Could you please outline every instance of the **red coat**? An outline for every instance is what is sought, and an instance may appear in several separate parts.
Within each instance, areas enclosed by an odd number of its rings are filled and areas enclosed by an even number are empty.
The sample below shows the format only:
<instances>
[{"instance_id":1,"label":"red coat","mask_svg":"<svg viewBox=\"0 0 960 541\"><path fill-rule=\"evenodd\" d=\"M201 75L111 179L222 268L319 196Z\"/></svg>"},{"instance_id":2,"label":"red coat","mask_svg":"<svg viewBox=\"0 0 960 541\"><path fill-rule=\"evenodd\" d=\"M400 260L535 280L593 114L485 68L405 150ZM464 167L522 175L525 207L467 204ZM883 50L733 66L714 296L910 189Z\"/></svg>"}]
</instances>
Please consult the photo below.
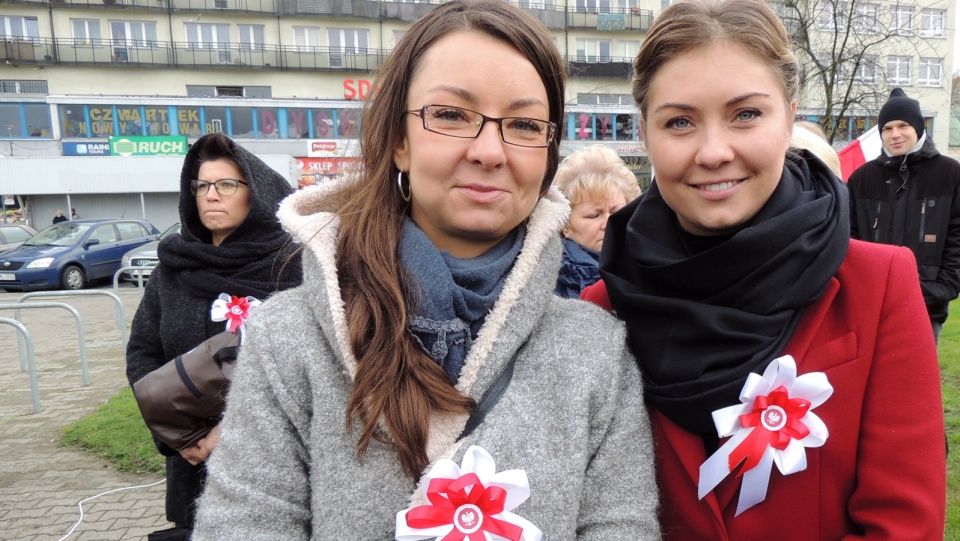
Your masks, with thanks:
<instances>
[{"instance_id":1,"label":"red coat","mask_svg":"<svg viewBox=\"0 0 960 541\"><path fill-rule=\"evenodd\" d=\"M696 498L699 467L707 459L702 439L676 426L655 408L649 408L657 442L658 478L661 488L661 524L665 540L850 540L854 539L925 540L943 539L946 483L945 446L939 368L930 323L920 291L916 264L909 249L852 241L845 260L820 300L809 306L784 353L795 357L799 374L823 371L835 389L833 395L814 411L830 430L825 446L806 450L807 470L784 477L774 465L765 501L735 517L741 479L728 477L701 501ZM605 285L601 282L583 291L582 298L611 309Z\"/></svg>"}]
</instances>

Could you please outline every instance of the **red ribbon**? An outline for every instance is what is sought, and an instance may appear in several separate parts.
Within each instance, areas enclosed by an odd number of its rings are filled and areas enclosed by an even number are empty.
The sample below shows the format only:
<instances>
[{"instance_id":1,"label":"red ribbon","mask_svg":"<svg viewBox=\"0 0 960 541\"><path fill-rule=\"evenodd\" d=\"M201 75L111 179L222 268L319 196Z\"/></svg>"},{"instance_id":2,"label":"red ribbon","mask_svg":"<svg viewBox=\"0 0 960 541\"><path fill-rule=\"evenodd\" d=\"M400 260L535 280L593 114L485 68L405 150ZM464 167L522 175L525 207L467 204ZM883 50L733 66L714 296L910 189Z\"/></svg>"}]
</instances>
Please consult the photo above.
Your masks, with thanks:
<instances>
[{"instance_id":1,"label":"red ribbon","mask_svg":"<svg viewBox=\"0 0 960 541\"><path fill-rule=\"evenodd\" d=\"M756 427L729 455L728 462L731 472L741 461L746 461L738 476L755 467L760 461L768 445L780 450L786 450L791 438L802 439L810 433L809 429L800 421L810 408L811 401L799 398L790 398L784 386L780 386L768 395L756 397L752 412L740 416L741 426L745 428ZM770 431L762 424L762 417L770 406L778 406L787 416L785 424L777 430Z\"/></svg>"},{"instance_id":2,"label":"red ribbon","mask_svg":"<svg viewBox=\"0 0 960 541\"><path fill-rule=\"evenodd\" d=\"M492 516L503 512L507 494L506 490L499 487L484 487L475 473L469 473L456 479L432 479L427 490L427 497L432 505L417 506L406 513L406 524L412 528L426 529L444 525L453 525L454 529L441 540L444 541L463 541L465 536L471 541L485 541L484 531L514 541L519 541L523 532L523 528ZM457 510L463 505L474 505L480 510L481 516L476 518L482 521L478 529L469 534L459 529L455 523Z\"/></svg>"},{"instance_id":3,"label":"red ribbon","mask_svg":"<svg viewBox=\"0 0 960 541\"><path fill-rule=\"evenodd\" d=\"M244 323L248 316L249 308L249 301L244 297L231 296L229 301L226 306L226 317L229 323L229 330L235 334L238 328ZM234 308L239 308L238 312L234 312Z\"/></svg>"}]
</instances>

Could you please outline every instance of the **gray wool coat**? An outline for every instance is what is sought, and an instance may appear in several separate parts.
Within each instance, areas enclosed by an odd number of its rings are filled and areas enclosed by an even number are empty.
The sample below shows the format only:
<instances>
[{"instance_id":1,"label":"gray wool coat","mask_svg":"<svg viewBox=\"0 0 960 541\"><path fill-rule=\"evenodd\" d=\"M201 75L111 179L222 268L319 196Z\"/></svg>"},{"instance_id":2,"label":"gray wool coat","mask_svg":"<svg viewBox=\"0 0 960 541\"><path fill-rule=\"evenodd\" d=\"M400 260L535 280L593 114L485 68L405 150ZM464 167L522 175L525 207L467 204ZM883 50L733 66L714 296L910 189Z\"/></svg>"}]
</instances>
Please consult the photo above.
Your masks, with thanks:
<instances>
[{"instance_id":1,"label":"gray wool coat","mask_svg":"<svg viewBox=\"0 0 960 541\"><path fill-rule=\"evenodd\" d=\"M513 511L542 529L545 540L659 540L652 436L643 401L640 373L627 347L623 325L602 309L578 300L561 299L553 294L561 259L560 230L570 209L565 199L553 190L539 202L529 221L523 249L467 357L457 388L477 401L524 342L509 388L472 435L456 443L467 416L435 415L430 422L428 453L431 459L450 458L458 464L471 444L485 448L496 462L497 470L525 469L532 496ZM391 444L374 441L361 461L344 426L345 409L357 363L351 350L334 257L338 221L332 213L339 201L337 186L319 186L298 192L284 201L278 214L285 227L305 245L303 286L273 296L251 316L222 426L222 438L209 463L209 478L200 505L194 540L393 540L397 512L425 501L416 483L404 474Z\"/></svg>"}]
</instances>

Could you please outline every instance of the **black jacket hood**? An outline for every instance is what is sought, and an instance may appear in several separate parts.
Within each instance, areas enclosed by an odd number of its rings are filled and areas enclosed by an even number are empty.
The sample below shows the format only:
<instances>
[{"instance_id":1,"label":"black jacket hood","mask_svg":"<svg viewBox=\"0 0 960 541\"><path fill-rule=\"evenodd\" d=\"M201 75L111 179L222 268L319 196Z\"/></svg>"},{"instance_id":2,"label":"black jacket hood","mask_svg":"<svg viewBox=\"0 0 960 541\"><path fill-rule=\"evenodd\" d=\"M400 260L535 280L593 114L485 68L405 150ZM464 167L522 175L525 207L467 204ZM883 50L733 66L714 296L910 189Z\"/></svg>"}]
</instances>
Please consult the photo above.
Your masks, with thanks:
<instances>
[{"instance_id":1,"label":"black jacket hood","mask_svg":"<svg viewBox=\"0 0 960 541\"><path fill-rule=\"evenodd\" d=\"M250 207L248 215L242 223L223 240L224 244L241 240L250 240L266 233L272 233L282 229L276 215L280 202L293 191L288 181L259 158L229 138L225 138L231 148L250 191ZM188 241L212 242L212 235L201 222L197 205L197 198L190 192L190 182L195 179L200 166L200 149L204 140L218 134L209 134L197 140L190 148L185 158L181 173L179 211L182 226L180 235Z\"/></svg>"}]
</instances>

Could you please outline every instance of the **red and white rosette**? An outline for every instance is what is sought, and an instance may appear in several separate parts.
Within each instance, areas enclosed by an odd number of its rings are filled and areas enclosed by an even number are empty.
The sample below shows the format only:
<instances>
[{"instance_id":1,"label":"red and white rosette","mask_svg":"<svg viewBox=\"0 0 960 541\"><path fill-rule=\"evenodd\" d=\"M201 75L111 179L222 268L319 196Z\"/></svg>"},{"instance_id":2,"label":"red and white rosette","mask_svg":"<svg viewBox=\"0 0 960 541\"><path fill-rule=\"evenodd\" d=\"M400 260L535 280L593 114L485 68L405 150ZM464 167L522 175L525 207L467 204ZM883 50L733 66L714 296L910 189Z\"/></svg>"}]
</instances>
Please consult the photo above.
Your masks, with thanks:
<instances>
[{"instance_id":1,"label":"red and white rosette","mask_svg":"<svg viewBox=\"0 0 960 541\"><path fill-rule=\"evenodd\" d=\"M396 522L396 541L432 539L439 541L540 541L543 533L527 520L510 512L531 496L525 470L511 470L497 473L494 460L487 451L477 446L471 446L464 455L461 466L448 459L439 459L420 481L429 504L398 512Z\"/></svg>"},{"instance_id":2,"label":"red and white rosette","mask_svg":"<svg viewBox=\"0 0 960 541\"><path fill-rule=\"evenodd\" d=\"M736 516L765 499L773 463L785 475L803 471L807 466L805 448L821 447L826 441L830 432L822 420L811 411L826 401L834 392L824 372L815 372L797 376L795 360L788 355L773 360L761 376L752 373L748 376L740 395L741 404L716 410L712 414L719 436L731 438L701 465L698 492L700 500L712 490L743 461L743 465L738 475L743 476Z\"/></svg>"},{"instance_id":3,"label":"red and white rosette","mask_svg":"<svg viewBox=\"0 0 960 541\"><path fill-rule=\"evenodd\" d=\"M262 303L253 296L242 297L232 296L222 292L214 302L211 309L211 320L216 322L223 321L227 322L226 329L234 333L241 332L241 343L243 339L245 331L245 322L249 316L251 310Z\"/></svg>"}]
</instances>

